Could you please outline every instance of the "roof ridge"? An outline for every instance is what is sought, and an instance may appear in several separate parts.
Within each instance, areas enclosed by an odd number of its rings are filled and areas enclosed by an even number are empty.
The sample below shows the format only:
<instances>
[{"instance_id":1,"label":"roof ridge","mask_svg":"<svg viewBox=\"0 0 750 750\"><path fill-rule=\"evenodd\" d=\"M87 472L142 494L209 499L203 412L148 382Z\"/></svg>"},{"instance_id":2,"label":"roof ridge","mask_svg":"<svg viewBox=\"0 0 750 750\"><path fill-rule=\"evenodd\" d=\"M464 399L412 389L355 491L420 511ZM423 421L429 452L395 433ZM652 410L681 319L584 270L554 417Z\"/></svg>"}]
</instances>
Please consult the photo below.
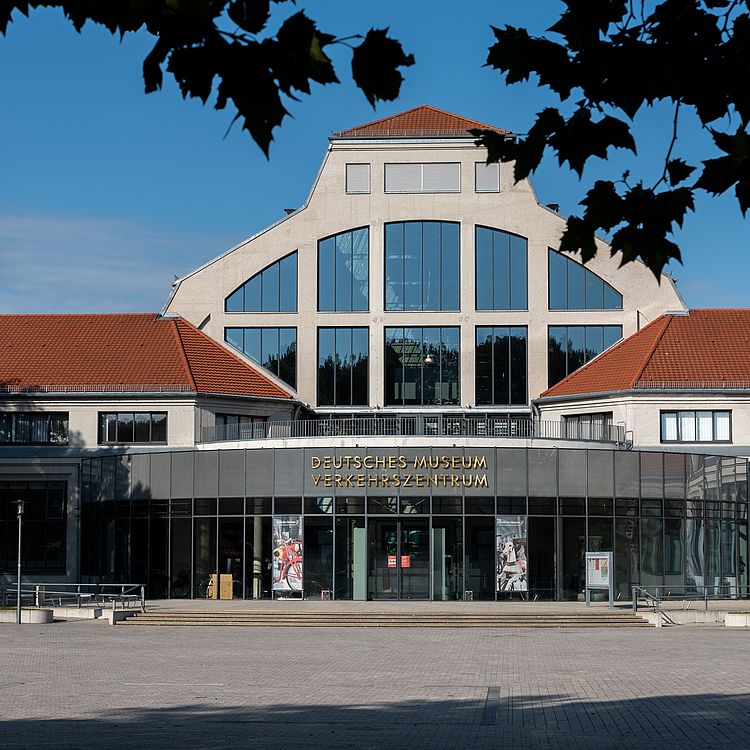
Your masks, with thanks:
<instances>
[{"instance_id":1,"label":"roof ridge","mask_svg":"<svg viewBox=\"0 0 750 750\"><path fill-rule=\"evenodd\" d=\"M197 394L198 391L197 384L193 375L191 367L185 351L185 347L179 328L178 322L183 319L180 317L169 319L174 336L176 340L181 361L186 371L189 381L192 385L193 389Z\"/></svg>"},{"instance_id":2,"label":"roof ridge","mask_svg":"<svg viewBox=\"0 0 750 750\"><path fill-rule=\"evenodd\" d=\"M649 349L644 359L642 364L638 370L636 375L630 384L630 389L634 388L636 383L639 382L641 376L645 370L651 358L655 352L664 335L674 319L674 316L670 314L664 314L652 322L654 324L663 319L664 320L664 324L661 330L656 337L652 345Z\"/></svg>"}]
</instances>

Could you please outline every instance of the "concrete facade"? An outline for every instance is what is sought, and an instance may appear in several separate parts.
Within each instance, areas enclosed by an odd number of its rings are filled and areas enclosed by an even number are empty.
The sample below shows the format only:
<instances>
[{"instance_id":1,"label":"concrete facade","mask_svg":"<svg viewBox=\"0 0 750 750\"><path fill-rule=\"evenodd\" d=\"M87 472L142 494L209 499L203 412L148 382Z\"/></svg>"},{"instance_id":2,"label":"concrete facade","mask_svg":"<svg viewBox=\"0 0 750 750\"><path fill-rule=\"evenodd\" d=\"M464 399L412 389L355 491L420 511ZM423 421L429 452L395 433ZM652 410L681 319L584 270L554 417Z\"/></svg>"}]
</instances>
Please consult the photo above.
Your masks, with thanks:
<instances>
[{"instance_id":1,"label":"concrete facade","mask_svg":"<svg viewBox=\"0 0 750 750\"><path fill-rule=\"evenodd\" d=\"M548 248L557 248L565 225L564 218L540 203L528 179L514 185L511 165L501 165L500 193L481 193L475 191L475 164L486 160L486 151L475 146L471 138L425 139L332 139L308 200L300 209L176 282L164 310L178 313L223 344L225 326L293 326L297 328L297 397L304 403L317 407L317 326L367 326L369 330L369 409L384 407L384 328L392 326L461 326L460 403L454 410L476 406L474 369L475 327L482 325L528 326L528 398L533 399L547 388L547 325L622 325L624 338L666 311L685 309L673 281L664 275L659 285L647 267L635 262L619 270L619 257L610 257L609 247L601 241L599 254L586 266L623 295L623 310L548 310ZM460 310L453 312L386 312L384 308L384 224L411 220L439 220L460 222ZM528 310L477 312L475 301L475 228L478 224L520 235L528 240ZM317 242L335 233L369 226L369 312L317 312ZM298 309L296 313L225 313L224 299L256 273L295 250L298 254ZM384 172L386 163L430 163L460 162L461 193L387 194L384 189ZM370 194L346 194L346 164L370 163ZM523 412L529 407L512 407Z\"/></svg>"}]
</instances>

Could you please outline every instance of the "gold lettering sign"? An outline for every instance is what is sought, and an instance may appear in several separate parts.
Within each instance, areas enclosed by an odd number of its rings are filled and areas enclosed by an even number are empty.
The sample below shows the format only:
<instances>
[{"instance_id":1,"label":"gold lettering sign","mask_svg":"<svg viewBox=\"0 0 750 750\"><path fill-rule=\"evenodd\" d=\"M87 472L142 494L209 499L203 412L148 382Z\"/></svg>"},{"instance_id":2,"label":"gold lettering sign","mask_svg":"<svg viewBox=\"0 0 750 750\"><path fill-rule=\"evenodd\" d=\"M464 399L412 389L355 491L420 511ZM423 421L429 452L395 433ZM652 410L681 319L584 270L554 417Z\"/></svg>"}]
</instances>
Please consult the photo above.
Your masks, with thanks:
<instances>
[{"instance_id":1,"label":"gold lettering sign","mask_svg":"<svg viewBox=\"0 0 750 750\"><path fill-rule=\"evenodd\" d=\"M453 488L470 487L489 488L487 473L488 469L486 456L432 456L425 455L409 458L402 455L382 456L344 456L311 457L311 479L314 487L334 488L362 488L366 487L415 488Z\"/></svg>"}]
</instances>

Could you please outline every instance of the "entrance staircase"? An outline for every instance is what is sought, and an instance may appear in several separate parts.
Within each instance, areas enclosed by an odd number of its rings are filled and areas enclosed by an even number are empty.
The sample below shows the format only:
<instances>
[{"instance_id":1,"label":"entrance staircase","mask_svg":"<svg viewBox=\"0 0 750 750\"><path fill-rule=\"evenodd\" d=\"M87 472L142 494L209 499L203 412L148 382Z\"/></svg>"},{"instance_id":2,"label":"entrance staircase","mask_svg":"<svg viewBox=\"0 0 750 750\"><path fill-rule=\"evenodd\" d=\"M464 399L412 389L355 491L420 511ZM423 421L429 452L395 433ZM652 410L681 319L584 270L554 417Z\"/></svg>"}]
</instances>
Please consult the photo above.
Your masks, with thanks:
<instances>
[{"instance_id":1,"label":"entrance staircase","mask_svg":"<svg viewBox=\"0 0 750 750\"><path fill-rule=\"evenodd\" d=\"M547 612L490 613L486 612L468 613L375 611L371 612L275 611L155 611L134 614L117 624L132 627L155 626L265 627L270 628L290 627L305 628L365 627L372 628L612 628L653 627L646 619L627 611Z\"/></svg>"}]
</instances>

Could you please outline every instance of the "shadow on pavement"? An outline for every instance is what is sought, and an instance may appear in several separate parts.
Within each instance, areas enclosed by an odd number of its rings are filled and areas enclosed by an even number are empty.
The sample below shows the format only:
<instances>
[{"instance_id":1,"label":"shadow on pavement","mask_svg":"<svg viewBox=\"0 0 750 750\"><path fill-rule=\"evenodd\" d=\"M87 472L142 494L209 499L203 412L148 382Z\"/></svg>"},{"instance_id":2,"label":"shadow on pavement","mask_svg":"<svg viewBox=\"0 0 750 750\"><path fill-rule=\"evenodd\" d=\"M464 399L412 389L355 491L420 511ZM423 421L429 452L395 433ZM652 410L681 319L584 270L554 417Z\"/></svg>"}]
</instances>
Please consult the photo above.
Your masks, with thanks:
<instances>
[{"instance_id":1,"label":"shadow on pavement","mask_svg":"<svg viewBox=\"0 0 750 750\"><path fill-rule=\"evenodd\" d=\"M195 686L195 703L159 709L135 708L116 710L78 720L0 720L0 748L108 748L122 746L155 749L227 748L328 750L341 748L398 750L491 748L534 750L631 748L643 743L656 748L750 748L750 694L730 695L706 694L668 695L607 702L607 695L596 695L596 676L592 675L592 701L579 701L564 695L512 696L507 686L489 687L479 700L397 701L372 705L356 705L356 694L348 705L284 703L285 684L280 683L268 704L254 708L225 705L226 695L213 695L210 687ZM401 691L394 685L394 697Z\"/></svg>"}]
</instances>

